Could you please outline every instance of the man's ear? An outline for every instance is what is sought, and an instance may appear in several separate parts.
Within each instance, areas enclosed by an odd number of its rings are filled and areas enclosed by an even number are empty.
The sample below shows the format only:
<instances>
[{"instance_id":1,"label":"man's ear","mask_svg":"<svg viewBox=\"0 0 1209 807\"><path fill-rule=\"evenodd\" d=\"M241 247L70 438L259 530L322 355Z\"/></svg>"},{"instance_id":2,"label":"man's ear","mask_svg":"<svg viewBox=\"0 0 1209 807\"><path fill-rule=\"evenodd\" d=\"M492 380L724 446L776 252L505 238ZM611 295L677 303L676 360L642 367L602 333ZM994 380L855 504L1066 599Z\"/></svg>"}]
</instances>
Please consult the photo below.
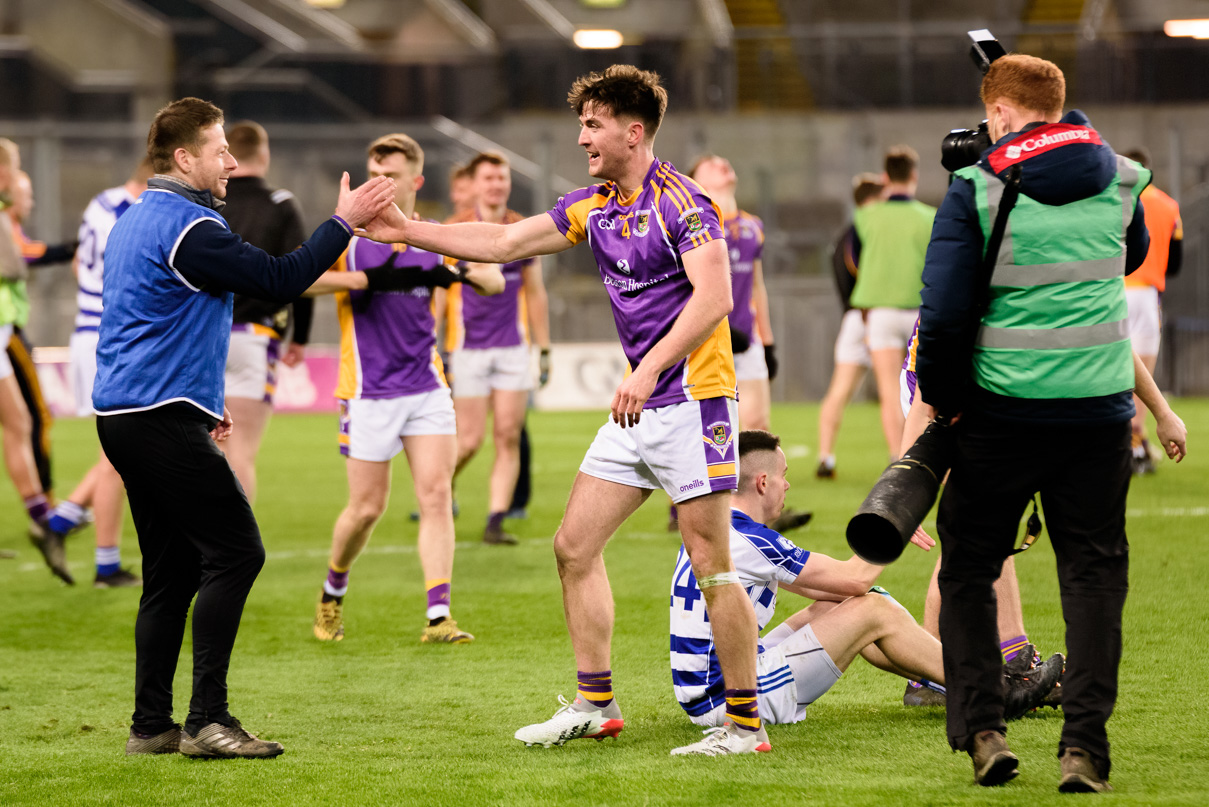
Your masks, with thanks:
<instances>
[{"instance_id":1,"label":"man's ear","mask_svg":"<svg viewBox=\"0 0 1209 807\"><path fill-rule=\"evenodd\" d=\"M189 173L192 167L194 156L188 149L182 146L177 148L173 153L174 162L181 169L183 173Z\"/></svg>"},{"instance_id":2,"label":"man's ear","mask_svg":"<svg viewBox=\"0 0 1209 807\"><path fill-rule=\"evenodd\" d=\"M758 494L762 495L767 491L769 475L767 472L763 472L756 475L753 481Z\"/></svg>"},{"instance_id":3,"label":"man's ear","mask_svg":"<svg viewBox=\"0 0 1209 807\"><path fill-rule=\"evenodd\" d=\"M421 175L416 177L414 183L414 191L418 192L423 186L425 182L425 176Z\"/></svg>"},{"instance_id":4,"label":"man's ear","mask_svg":"<svg viewBox=\"0 0 1209 807\"><path fill-rule=\"evenodd\" d=\"M627 145L631 147L635 147L642 142L645 136L645 127L641 121L633 121L627 128Z\"/></svg>"}]
</instances>

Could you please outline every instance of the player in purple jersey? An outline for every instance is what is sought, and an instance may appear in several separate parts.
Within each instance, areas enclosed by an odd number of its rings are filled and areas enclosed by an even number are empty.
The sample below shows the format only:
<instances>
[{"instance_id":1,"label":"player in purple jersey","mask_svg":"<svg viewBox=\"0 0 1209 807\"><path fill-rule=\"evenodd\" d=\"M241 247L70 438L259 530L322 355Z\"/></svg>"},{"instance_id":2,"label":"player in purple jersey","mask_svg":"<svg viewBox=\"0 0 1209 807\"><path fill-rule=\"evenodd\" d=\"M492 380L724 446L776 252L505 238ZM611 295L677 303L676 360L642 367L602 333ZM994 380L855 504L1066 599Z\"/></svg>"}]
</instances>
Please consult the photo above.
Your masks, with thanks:
<instances>
[{"instance_id":1,"label":"player in purple jersey","mask_svg":"<svg viewBox=\"0 0 1209 807\"><path fill-rule=\"evenodd\" d=\"M698 159L689 174L710 196L721 210L731 269L733 305L729 320L739 396L739 421L742 429L769 430L771 402L770 382L775 379L778 366L762 267L764 235L763 224L759 218L739 209L735 196L738 177L729 161L717 155L708 155Z\"/></svg>"},{"instance_id":2,"label":"player in purple jersey","mask_svg":"<svg viewBox=\"0 0 1209 807\"><path fill-rule=\"evenodd\" d=\"M769 430L771 421L771 382L777 375L778 364L769 312L768 296L764 281L762 257L764 238L763 223L759 218L739 209L736 198L737 176L729 160L716 155L708 155L698 159L690 174L718 205L723 215L723 225L728 246L731 269L733 308L729 318L739 397L739 421L741 429ZM781 533L802 527L811 520L812 513L787 508L770 526Z\"/></svg>"},{"instance_id":3,"label":"player in purple jersey","mask_svg":"<svg viewBox=\"0 0 1209 807\"><path fill-rule=\"evenodd\" d=\"M428 599L422 642L465 643L474 639L451 618L450 597L455 537L452 512L452 481L456 459L455 415L436 346L432 288L450 286L456 279L488 295L503 291L504 279L496 266L476 266L455 271L442 255L411 246L383 244L355 237L335 268L322 275L307 294L335 293L342 334L340 372L336 396L341 400L340 451L345 455L350 498L334 527L329 567L317 609L312 633L321 641L343 640L342 608L352 564L364 548L390 497L391 460L401 451L406 451L420 511L418 548ZM367 170L370 178L384 176L396 180L396 203L404 216L412 216L417 192L423 184L423 152L415 140L404 134L390 134L370 144Z\"/></svg>"},{"instance_id":4,"label":"player in purple jersey","mask_svg":"<svg viewBox=\"0 0 1209 807\"><path fill-rule=\"evenodd\" d=\"M504 517L510 507L521 466L521 436L530 391L534 386L531 368L531 344L539 346L542 384L548 379L550 347L547 296L539 257L500 266L506 283L503 294L487 297L465 292L461 284L455 284L447 293L446 346L450 356L458 434L458 475L476 454L484 440L488 409L492 412L495 455L489 486L489 516L482 541L489 544L516 544L516 538L503 530ZM512 186L509 162L499 154L481 153L466 165L473 182L475 205L449 222L482 221L509 224L522 220L522 216L506 207Z\"/></svg>"},{"instance_id":5,"label":"player in purple jersey","mask_svg":"<svg viewBox=\"0 0 1209 807\"><path fill-rule=\"evenodd\" d=\"M561 252L585 240L590 244L609 297L630 370L613 397L610 420L600 429L575 479L563 521L554 539L568 625L578 669L578 696L547 721L520 729L515 736L527 744L560 745L570 738L616 736L624 724L613 692L610 666L613 602L602 554L609 538L655 489L664 489L679 506L682 537L707 604L726 685L728 730L682 751L712 755L769 750L756 705L755 614L730 561L727 492L735 488L737 474L735 379L727 318L732 306L728 257L718 210L700 186L654 156L653 141L668 101L657 75L625 64L577 79L568 98L580 121L579 145L587 152L589 173L600 183L565 195L550 212L508 226L482 222L442 225L411 221L393 209L365 228L373 239L417 245L465 260L504 264L536 255Z\"/></svg>"}]
</instances>

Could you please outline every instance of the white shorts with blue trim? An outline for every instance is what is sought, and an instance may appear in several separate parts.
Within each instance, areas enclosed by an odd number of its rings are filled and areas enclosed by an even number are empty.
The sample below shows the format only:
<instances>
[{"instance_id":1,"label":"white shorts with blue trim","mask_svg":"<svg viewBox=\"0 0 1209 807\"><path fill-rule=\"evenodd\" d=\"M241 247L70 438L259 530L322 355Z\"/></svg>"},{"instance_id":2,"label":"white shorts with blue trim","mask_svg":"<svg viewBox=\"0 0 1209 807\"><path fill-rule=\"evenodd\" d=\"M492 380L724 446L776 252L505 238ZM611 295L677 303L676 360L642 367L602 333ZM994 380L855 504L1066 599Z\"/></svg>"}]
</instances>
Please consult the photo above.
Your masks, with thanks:
<instances>
[{"instance_id":1,"label":"white shorts with blue trim","mask_svg":"<svg viewBox=\"0 0 1209 807\"><path fill-rule=\"evenodd\" d=\"M823 695L843 675L821 645L810 626L807 625L779 644L767 649L757 657L757 703L761 722L771 724L797 723L804 719L807 706ZM721 726L725 721L725 705L720 705L706 714L689 718L693 723L704 726Z\"/></svg>"}]
</instances>

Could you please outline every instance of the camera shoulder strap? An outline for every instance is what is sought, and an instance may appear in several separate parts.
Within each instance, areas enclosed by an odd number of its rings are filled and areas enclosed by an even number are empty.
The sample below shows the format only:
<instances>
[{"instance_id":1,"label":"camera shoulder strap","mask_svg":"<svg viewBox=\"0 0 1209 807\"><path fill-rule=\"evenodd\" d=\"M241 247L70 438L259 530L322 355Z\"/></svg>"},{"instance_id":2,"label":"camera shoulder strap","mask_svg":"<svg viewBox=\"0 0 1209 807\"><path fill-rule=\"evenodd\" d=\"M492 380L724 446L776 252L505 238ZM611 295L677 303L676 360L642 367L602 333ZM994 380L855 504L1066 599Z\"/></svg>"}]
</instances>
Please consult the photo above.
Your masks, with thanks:
<instances>
[{"instance_id":1,"label":"camera shoulder strap","mask_svg":"<svg viewBox=\"0 0 1209 807\"><path fill-rule=\"evenodd\" d=\"M997 213L987 245L982 266L983 277L980 286L979 304L976 308L979 323L989 305L990 285L1006 229L1008 218L1018 200L1021 181L1021 165L1012 166L1004 183L1006 187L1000 201Z\"/></svg>"}]
</instances>

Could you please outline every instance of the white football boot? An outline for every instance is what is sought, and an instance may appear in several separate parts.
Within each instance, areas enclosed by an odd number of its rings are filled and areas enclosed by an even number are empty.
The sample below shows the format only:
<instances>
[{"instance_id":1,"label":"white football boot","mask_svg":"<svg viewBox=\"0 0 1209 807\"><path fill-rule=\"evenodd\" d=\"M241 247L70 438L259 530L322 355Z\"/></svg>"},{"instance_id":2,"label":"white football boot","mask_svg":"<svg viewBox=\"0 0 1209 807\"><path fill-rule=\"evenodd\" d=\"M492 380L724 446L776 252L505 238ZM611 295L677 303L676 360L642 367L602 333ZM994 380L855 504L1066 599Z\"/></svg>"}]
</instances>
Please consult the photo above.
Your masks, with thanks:
<instances>
[{"instance_id":1,"label":"white football boot","mask_svg":"<svg viewBox=\"0 0 1209 807\"><path fill-rule=\"evenodd\" d=\"M671 750L671 755L697 755L714 756L734 754L771 752L772 748L763 724L757 732L744 731L736 728L728 721L721 727L708 729L703 732L706 736L702 741Z\"/></svg>"},{"instance_id":2,"label":"white football boot","mask_svg":"<svg viewBox=\"0 0 1209 807\"><path fill-rule=\"evenodd\" d=\"M569 703L561 694L558 699L562 707L547 721L527 726L517 730L514 736L527 746L540 745L545 747L560 746L569 740L580 738L602 740L606 737L616 738L623 729L624 723L616 698L602 710L580 697Z\"/></svg>"}]
</instances>

